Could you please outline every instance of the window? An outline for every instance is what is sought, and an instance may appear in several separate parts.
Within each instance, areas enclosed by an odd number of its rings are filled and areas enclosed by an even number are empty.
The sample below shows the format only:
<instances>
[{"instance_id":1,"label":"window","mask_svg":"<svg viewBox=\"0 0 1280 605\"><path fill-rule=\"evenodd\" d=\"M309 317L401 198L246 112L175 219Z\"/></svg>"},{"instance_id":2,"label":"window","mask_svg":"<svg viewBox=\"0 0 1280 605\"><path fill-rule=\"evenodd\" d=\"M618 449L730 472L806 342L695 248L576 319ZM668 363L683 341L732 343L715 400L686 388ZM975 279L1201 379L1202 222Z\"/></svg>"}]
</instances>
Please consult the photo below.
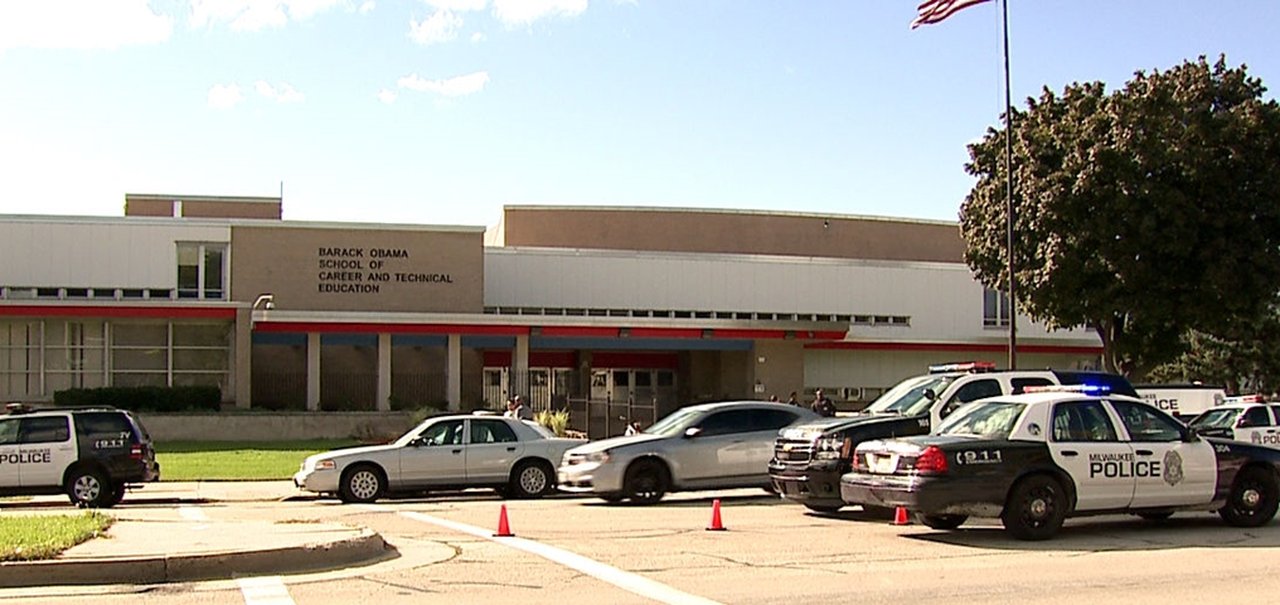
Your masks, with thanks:
<instances>
[{"instance_id":1,"label":"window","mask_svg":"<svg viewBox=\"0 0 1280 605\"><path fill-rule=\"evenodd\" d=\"M1053 440L1059 442L1113 442L1118 440L1114 427L1100 402L1095 401L1061 402L1054 407L1053 416Z\"/></svg>"},{"instance_id":2,"label":"window","mask_svg":"<svg viewBox=\"0 0 1280 605\"><path fill-rule=\"evenodd\" d=\"M784 410L777 410L761 409L759 410L753 410L753 431L777 431L795 422L797 417L797 414Z\"/></svg>"},{"instance_id":3,"label":"window","mask_svg":"<svg viewBox=\"0 0 1280 605\"><path fill-rule=\"evenodd\" d=\"M964 407L964 412L953 416L938 427L938 434L980 436L995 439L1007 439L1014 429L1025 408L1024 404L1001 401L986 401Z\"/></svg>"},{"instance_id":4,"label":"window","mask_svg":"<svg viewBox=\"0 0 1280 605\"><path fill-rule=\"evenodd\" d=\"M75 415L77 434L86 436L93 435L131 436L133 432L130 423L123 414L110 412L86 412Z\"/></svg>"},{"instance_id":5,"label":"window","mask_svg":"<svg viewBox=\"0 0 1280 605\"><path fill-rule=\"evenodd\" d=\"M6 419L0 421L0 445L9 445L17 443L18 437L19 419Z\"/></svg>"},{"instance_id":6,"label":"window","mask_svg":"<svg viewBox=\"0 0 1280 605\"><path fill-rule=\"evenodd\" d=\"M960 405L981 399L1001 395L1002 390L997 380L990 379L983 379L970 382L961 386L940 411L940 416L945 417L950 414Z\"/></svg>"},{"instance_id":7,"label":"window","mask_svg":"<svg viewBox=\"0 0 1280 605\"><path fill-rule=\"evenodd\" d=\"M498 420L471 420L471 444L497 443L514 442L518 440L513 430L505 422Z\"/></svg>"},{"instance_id":8,"label":"window","mask_svg":"<svg viewBox=\"0 0 1280 605\"><path fill-rule=\"evenodd\" d=\"M70 437L70 433L67 416L48 416L47 417L25 418L21 420L20 437L20 442L25 444L40 443L54 443L67 441Z\"/></svg>"},{"instance_id":9,"label":"window","mask_svg":"<svg viewBox=\"0 0 1280 605\"><path fill-rule=\"evenodd\" d=\"M463 420L453 420L436 423L425 429L421 435L422 444L428 446L451 445L461 445L463 441Z\"/></svg>"},{"instance_id":10,"label":"window","mask_svg":"<svg viewBox=\"0 0 1280 605\"><path fill-rule=\"evenodd\" d=\"M1010 323L1010 309L1009 300L1006 292L1000 292L990 288L984 288L983 323L984 327L1008 327Z\"/></svg>"},{"instance_id":11,"label":"window","mask_svg":"<svg viewBox=\"0 0 1280 605\"><path fill-rule=\"evenodd\" d=\"M188 299L202 299L221 300L226 298L225 286L226 248L225 244L180 243L177 246L177 277L178 297Z\"/></svg>"},{"instance_id":12,"label":"window","mask_svg":"<svg viewBox=\"0 0 1280 605\"><path fill-rule=\"evenodd\" d=\"M1129 434L1131 442L1163 442L1178 441L1183 438L1184 432L1179 423L1146 404L1138 404L1122 401L1113 401L1112 404Z\"/></svg>"},{"instance_id":13,"label":"window","mask_svg":"<svg viewBox=\"0 0 1280 605\"><path fill-rule=\"evenodd\" d=\"M1265 407L1261 406L1257 406L1249 408L1245 411L1239 424L1239 427L1244 428L1264 427L1270 425L1270 418Z\"/></svg>"},{"instance_id":14,"label":"window","mask_svg":"<svg viewBox=\"0 0 1280 605\"><path fill-rule=\"evenodd\" d=\"M751 410L730 410L715 413L703 420L700 426L702 430L701 436L705 437L741 433L751 431L754 425L752 418Z\"/></svg>"}]
</instances>

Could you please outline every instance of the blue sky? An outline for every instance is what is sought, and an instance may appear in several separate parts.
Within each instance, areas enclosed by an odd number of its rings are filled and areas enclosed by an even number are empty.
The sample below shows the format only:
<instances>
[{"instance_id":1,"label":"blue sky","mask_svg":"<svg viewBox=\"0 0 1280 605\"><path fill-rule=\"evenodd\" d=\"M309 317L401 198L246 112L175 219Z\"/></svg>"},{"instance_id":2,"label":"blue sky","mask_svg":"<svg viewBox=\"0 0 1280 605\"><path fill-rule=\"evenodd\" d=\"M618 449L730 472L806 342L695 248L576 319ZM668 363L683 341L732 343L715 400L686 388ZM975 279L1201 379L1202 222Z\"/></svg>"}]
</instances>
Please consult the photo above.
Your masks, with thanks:
<instances>
[{"instance_id":1,"label":"blue sky","mask_svg":"<svg viewBox=\"0 0 1280 605\"><path fill-rule=\"evenodd\" d=\"M607 205L733 208L953 220L973 181L964 173L965 145L998 121L1003 105L999 4L994 1L963 10L941 24L910 30L915 0L0 0L0 213L121 216L124 193L276 195L284 182L285 219L492 226L506 204ZM1166 69L1186 59L1222 54L1271 86L1280 88L1280 3L1268 0L1010 0L1013 93L1016 105L1045 86L1059 90L1069 82L1100 80L1118 88L1137 70Z\"/></svg>"}]
</instances>

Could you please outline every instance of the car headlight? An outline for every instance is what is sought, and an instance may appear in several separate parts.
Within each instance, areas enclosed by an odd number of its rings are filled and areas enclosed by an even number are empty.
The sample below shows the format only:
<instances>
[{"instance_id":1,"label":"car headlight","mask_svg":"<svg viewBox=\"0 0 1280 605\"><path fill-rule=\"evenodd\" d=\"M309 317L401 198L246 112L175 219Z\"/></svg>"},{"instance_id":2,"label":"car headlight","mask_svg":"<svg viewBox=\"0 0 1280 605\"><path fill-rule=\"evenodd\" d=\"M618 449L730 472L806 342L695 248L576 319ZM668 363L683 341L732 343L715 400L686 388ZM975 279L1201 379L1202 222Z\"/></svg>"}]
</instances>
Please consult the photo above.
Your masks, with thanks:
<instances>
[{"instance_id":1,"label":"car headlight","mask_svg":"<svg viewBox=\"0 0 1280 605\"><path fill-rule=\"evenodd\" d=\"M329 470L336 470L336 462L330 459L318 460L314 466L314 470L320 471Z\"/></svg>"},{"instance_id":2,"label":"car headlight","mask_svg":"<svg viewBox=\"0 0 1280 605\"><path fill-rule=\"evenodd\" d=\"M601 452L595 452L585 455L585 462L596 463L605 463L610 459L610 455L606 450Z\"/></svg>"},{"instance_id":3,"label":"car headlight","mask_svg":"<svg viewBox=\"0 0 1280 605\"><path fill-rule=\"evenodd\" d=\"M814 458L820 460L831 460L840 459L845 440L837 436L820 437L815 443L814 452Z\"/></svg>"}]
</instances>

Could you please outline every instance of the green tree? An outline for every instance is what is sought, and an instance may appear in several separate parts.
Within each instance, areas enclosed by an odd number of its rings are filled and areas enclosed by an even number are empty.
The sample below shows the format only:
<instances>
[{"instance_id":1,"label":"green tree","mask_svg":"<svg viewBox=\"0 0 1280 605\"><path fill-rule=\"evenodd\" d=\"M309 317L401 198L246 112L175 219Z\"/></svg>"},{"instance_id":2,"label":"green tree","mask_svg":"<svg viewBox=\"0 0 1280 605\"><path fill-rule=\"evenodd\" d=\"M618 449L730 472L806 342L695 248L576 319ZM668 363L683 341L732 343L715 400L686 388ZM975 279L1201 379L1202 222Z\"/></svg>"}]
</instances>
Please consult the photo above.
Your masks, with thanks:
<instances>
[{"instance_id":1,"label":"green tree","mask_svg":"<svg viewBox=\"0 0 1280 605\"><path fill-rule=\"evenodd\" d=\"M1280 324L1280 308L1273 304L1269 312L1257 322L1243 327L1230 337L1219 337L1193 330L1184 337L1186 351L1171 362L1156 367L1149 376L1157 382L1181 382L1200 381L1207 384L1225 385L1229 392L1236 394L1258 393L1269 394L1280 390Z\"/></svg>"},{"instance_id":2,"label":"green tree","mask_svg":"<svg viewBox=\"0 0 1280 605\"><path fill-rule=\"evenodd\" d=\"M1183 336L1193 329L1209 334L1227 334L1258 318L1280 286L1280 109L1274 100L1264 100L1265 86L1246 74L1246 67L1228 68L1223 57L1211 67L1203 57L1165 71L1139 72L1121 89L1108 94L1102 82L1070 84L1058 95L1046 88L1038 99L1027 99L1027 109L1013 111L1013 146L1015 215L1014 260L1019 310L1055 329L1089 325L1102 338L1105 368L1139 379L1157 364L1176 358L1187 346ZM980 142L970 145L968 171L979 179L961 207L961 230L967 245L965 259L983 284L1003 289L1007 280L1005 130L991 128Z\"/></svg>"}]
</instances>

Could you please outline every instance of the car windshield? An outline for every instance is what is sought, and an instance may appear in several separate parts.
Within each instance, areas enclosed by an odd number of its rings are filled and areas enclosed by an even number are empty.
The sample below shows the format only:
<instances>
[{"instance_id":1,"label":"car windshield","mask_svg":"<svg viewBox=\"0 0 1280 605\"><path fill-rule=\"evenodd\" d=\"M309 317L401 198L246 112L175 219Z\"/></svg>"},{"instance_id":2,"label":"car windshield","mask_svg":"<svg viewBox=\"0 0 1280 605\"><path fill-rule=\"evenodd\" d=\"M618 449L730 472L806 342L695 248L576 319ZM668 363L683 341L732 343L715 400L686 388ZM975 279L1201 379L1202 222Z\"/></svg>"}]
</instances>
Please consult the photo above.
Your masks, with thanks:
<instances>
[{"instance_id":1,"label":"car windshield","mask_svg":"<svg viewBox=\"0 0 1280 605\"><path fill-rule=\"evenodd\" d=\"M864 410L869 413L894 413L902 415L915 415L925 413L931 406L934 400L929 399L925 393L930 390L935 395L935 399L943 393L948 386L959 377L955 375L933 375L911 378L903 381L886 392Z\"/></svg>"},{"instance_id":2,"label":"car windshield","mask_svg":"<svg viewBox=\"0 0 1280 605\"><path fill-rule=\"evenodd\" d=\"M1232 428L1238 410L1232 409L1214 409L1204 413L1192 420L1189 426L1193 428Z\"/></svg>"},{"instance_id":3,"label":"car windshield","mask_svg":"<svg viewBox=\"0 0 1280 605\"><path fill-rule=\"evenodd\" d=\"M999 401L983 401L969 404L963 407L955 414L942 423L937 430L938 434L957 436L977 436L995 439L1007 439L1014 429L1018 420L1025 408L1025 404Z\"/></svg>"},{"instance_id":4,"label":"car windshield","mask_svg":"<svg viewBox=\"0 0 1280 605\"><path fill-rule=\"evenodd\" d=\"M644 434L663 436L673 436L681 434L696 421L702 417L704 411L692 409L680 409L670 414L644 430Z\"/></svg>"}]
</instances>

